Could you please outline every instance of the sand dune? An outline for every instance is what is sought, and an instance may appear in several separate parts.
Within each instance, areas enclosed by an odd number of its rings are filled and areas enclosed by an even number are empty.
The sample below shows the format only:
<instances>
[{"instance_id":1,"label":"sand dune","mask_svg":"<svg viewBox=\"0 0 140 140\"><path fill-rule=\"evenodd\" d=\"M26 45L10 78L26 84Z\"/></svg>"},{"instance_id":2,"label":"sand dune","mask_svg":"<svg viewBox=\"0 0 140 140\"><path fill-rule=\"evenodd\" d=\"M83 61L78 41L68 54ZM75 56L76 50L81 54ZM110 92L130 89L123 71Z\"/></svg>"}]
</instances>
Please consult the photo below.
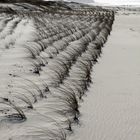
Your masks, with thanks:
<instances>
[{"instance_id":1,"label":"sand dune","mask_svg":"<svg viewBox=\"0 0 140 140\"><path fill-rule=\"evenodd\" d=\"M121 7L111 7L91 6L77 3L59 2L46 2L39 1L36 3L18 3L0 4L0 140L67 140L65 139L74 140L139 140L140 123L140 88L140 54L139 56L140 49L139 45L140 31L140 18L139 9L132 11L123 11Z\"/></svg>"},{"instance_id":2,"label":"sand dune","mask_svg":"<svg viewBox=\"0 0 140 140\"><path fill-rule=\"evenodd\" d=\"M83 101L82 98L91 83L91 74L92 68L96 63L98 58L102 52L102 48L108 37L112 29L112 25L114 20L114 11L105 9L101 7L96 7L80 4L60 2L41 2L37 3L6 4L0 5L0 66L0 140L65 140L74 132L73 127L79 124L80 113L79 108L79 104Z\"/></svg>"}]
</instances>

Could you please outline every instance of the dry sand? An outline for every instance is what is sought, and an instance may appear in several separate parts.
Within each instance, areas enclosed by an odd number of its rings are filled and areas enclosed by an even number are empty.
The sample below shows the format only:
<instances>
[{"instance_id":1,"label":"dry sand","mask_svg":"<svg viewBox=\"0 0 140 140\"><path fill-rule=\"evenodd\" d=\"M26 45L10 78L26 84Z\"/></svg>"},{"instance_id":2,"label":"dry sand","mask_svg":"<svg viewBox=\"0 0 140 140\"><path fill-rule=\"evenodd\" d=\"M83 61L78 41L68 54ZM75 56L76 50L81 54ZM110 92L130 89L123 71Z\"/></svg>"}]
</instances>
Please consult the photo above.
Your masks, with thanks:
<instances>
[{"instance_id":1,"label":"dry sand","mask_svg":"<svg viewBox=\"0 0 140 140\"><path fill-rule=\"evenodd\" d=\"M93 58L94 62L96 58L100 53L100 48L106 39L110 31L110 29L114 16L112 12L102 14L103 11L101 11L102 16L101 19L97 15L83 16L83 19L76 15L68 16L64 14L60 19L59 14L53 15L46 14L42 18L42 13L32 18L28 18L34 16L34 13L29 14L29 17L25 15L9 15L4 13L0 14L0 89L0 140L55 140L65 140L67 135L71 135L71 125L77 124L79 115L78 96L80 101L80 96L85 93L81 92L88 86L88 81L90 81L90 76L86 73L89 73L92 65L90 62ZM97 21L93 19L97 16ZM37 25L33 23L37 21ZM47 23L46 27L43 23ZM69 27L65 27L68 23ZM57 33L61 33L61 37ZM63 38L67 36L71 38ZM107 16L108 20L105 20Z\"/></svg>"},{"instance_id":2,"label":"dry sand","mask_svg":"<svg viewBox=\"0 0 140 140\"><path fill-rule=\"evenodd\" d=\"M82 114L81 119L81 124L78 128L76 127L73 135L69 140L140 140L140 40L140 15L128 15L130 16L122 15L117 15L113 27L113 31L112 31L108 41L105 45L102 56L98 63L93 69L92 77L93 83L87 93L88 97L85 97L84 101L81 105L81 109L80 110Z\"/></svg>"},{"instance_id":3,"label":"dry sand","mask_svg":"<svg viewBox=\"0 0 140 140\"><path fill-rule=\"evenodd\" d=\"M140 53L139 41L140 35L140 15L120 15L117 16L114 24L113 31L110 36L108 41L104 48L102 57L99 62L93 69L92 77L93 83L87 93L88 97L85 97L80 109L81 115L80 125L74 127L74 133L70 136L70 140L140 140L139 130L140 132L140 95L139 91L140 83ZM32 41L32 35L34 31L31 21L26 20L21 22L16 32L18 36L14 35L8 36L9 44L15 39L15 44L10 46L10 49L5 49L6 41L4 40L0 44L0 78L1 76L0 85L0 96L7 96L11 94L8 92L12 90L12 86L22 84L22 81L15 81L15 78L8 74L20 74L18 75L26 74L26 77L29 77L30 73L27 73L30 68L26 58L25 60L26 52L23 53L22 46L26 41ZM44 119L39 113L46 113L46 107L49 103L47 104L45 100L43 100L34 106L35 110L27 111L26 116L27 114L28 120L24 123L11 123L4 121L6 120L0 122L0 140L25 140L26 138L25 134L28 133L28 128L34 126L35 123L37 127L38 126L46 126ZM36 82L37 77L32 74L29 78ZM51 97L47 100L51 102ZM24 28L29 29L24 31ZM1 39L4 36L0 36ZM9 138L13 136L15 138ZM2 120L3 116L0 119ZM23 137L19 136L23 135Z\"/></svg>"}]
</instances>

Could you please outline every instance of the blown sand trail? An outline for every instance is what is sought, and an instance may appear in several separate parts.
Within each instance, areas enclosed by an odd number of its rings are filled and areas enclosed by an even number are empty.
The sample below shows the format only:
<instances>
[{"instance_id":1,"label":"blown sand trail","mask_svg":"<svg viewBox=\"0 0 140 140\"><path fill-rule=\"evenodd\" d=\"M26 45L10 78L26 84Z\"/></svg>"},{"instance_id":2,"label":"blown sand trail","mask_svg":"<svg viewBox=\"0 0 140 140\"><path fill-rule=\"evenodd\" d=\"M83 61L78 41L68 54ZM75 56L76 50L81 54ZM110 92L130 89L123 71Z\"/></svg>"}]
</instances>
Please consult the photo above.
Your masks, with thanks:
<instances>
[{"instance_id":1,"label":"blown sand trail","mask_svg":"<svg viewBox=\"0 0 140 140\"><path fill-rule=\"evenodd\" d=\"M81 105L80 110L82 114L81 119L81 124L78 129L76 128L71 140L139 140L140 138L139 131L140 133L140 48L139 44L140 34L140 15L130 15L128 16L124 15L120 15L116 17L113 27L113 30L109 39L104 48L102 57L93 69L92 76L93 83L87 93L87 97L85 97L84 101Z\"/></svg>"}]
</instances>

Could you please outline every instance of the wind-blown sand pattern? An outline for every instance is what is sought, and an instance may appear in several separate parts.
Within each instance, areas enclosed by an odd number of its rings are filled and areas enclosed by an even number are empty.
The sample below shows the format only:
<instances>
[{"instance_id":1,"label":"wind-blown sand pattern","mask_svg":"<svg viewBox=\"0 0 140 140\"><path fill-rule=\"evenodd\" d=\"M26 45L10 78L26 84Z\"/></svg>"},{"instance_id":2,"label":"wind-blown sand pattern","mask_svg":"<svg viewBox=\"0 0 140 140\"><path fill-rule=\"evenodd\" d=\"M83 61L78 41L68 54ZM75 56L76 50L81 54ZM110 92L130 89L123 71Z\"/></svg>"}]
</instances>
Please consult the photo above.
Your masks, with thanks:
<instances>
[{"instance_id":1,"label":"wind-blown sand pattern","mask_svg":"<svg viewBox=\"0 0 140 140\"><path fill-rule=\"evenodd\" d=\"M113 25L113 30L103 50L103 54L98 64L94 67L93 73L91 75L93 82L87 93L88 97L84 101L80 109L82 116L80 120L81 124L75 131L74 135L70 140L116 140L140 140L139 130L140 132L140 112L139 110L140 104L139 100L140 96L139 92L140 90L140 53L139 55L140 49L139 44L140 32L137 30L140 29L140 14L136 15L130 14L129 16L125 15L118 15L115 17L115 21Z\"/></svg>"},{"instance_id":2,"label":"wind-blown sand pattern","mask_svg":"<svg viewBox=\"0 0 140 140\"><path fill-rule=\"evenodd\" d=\"M119 80L114 80L109 74L107 78L101 72L106 73L115 74L113 70L119 68L117 72L125 72L127 67L131 66L134 67L132 60L125 64L125 59L129 58L129 48L132 49L132 45L130 40L125 44L121 43L126 33L127 38L131 39L131 33L133 34L135 38L139 37L139 32L135 32L139 26L131 27L129 23L132 19L125 16L118 16L114 25L114 31L108 43L107 38L112 30L112 26L115 18L113 10L96 6L91 6L77 3L59 2L38 2L36 3L10 3L0 4L0 140L64 140L68 139L91 140L98 140L138 139L140 136L133 134L138 132L137 126L131 127L130 119L134 117L135 112L131 114L126 111L133 107L134 100L139 96L132 95L132 99L128 99L125 104L124 92L124 87ZM102 52L102 47L108 45L100 64L93 70L93 67L96 63ZM126 50L126 56L123 60L123 49ZM134 53L138 57L137 44ZM118 39L120 41L114 45L112 44ZM137 83L133 88L139 89ZM124 125L128 120L128 127ZM129 79L120 79L124 82ZM87 94L87 99L82 98ZM121 53L119 59L117 53ZM121 88L122 92L120 93L118 88ZM110 88L106 86L110 83ZM129 117L125 120L128 113ZM98 88L101 90L98 94ZM135 64L139 63L138 59ZM131 81L129 86L131 89ZM123 63L116 63L121 61Z\"/></svg>"}]
</instances>

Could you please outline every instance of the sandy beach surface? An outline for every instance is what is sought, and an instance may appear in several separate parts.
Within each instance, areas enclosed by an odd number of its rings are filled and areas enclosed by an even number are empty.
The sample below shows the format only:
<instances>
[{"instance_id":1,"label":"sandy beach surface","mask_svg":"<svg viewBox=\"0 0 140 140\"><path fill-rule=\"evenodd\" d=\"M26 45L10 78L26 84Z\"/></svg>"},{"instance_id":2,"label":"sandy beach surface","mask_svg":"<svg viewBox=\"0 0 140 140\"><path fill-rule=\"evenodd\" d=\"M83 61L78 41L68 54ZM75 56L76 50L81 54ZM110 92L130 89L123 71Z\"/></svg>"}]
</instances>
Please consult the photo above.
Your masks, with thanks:
<instances>
[{"instance_id":1,"label":"sandy beach surface","mask_svg":"<svg viewBox=\"0 0 140 140\"><path fill-rule=\"evenodd\" d=\"M93 7L93 9L87 5L72 4L56 2L50 6L50 11L59 8L55 13L43 13L47 10L31 4L8 4L6 8L0 5L0 83L0 140L90 140L140 140L140 50L140 14L135 11L126 12L122 11L117 13L114 21L114 11L110 10L115 8L108 7L109 10L98 7ZM77 10L73 11L69 10L70 6L74 5ZM4 9L7 13L1 12ZM82 10L80 6L84 8Z\"/></svg>"},{"instance_id":2,"label":"sandy beach surface","mask_svg":"<svg viewBox=\"0 0 140 140\"><path fill-rule=\"evenodd\" d=\"M103 53L101 59L100 57L99 63L95 65L93 69L92 76L93 83L87 93L87 97L85 97L80 109L81 113L82 113L80 126L75 128L75 132L69 140L139 140L140 138L139 131L140 133L140 40L139 42L140 36L140 15L117 15L113 26L113 30L108 40L103 49Z\"/></svg>"}]
</instances>

